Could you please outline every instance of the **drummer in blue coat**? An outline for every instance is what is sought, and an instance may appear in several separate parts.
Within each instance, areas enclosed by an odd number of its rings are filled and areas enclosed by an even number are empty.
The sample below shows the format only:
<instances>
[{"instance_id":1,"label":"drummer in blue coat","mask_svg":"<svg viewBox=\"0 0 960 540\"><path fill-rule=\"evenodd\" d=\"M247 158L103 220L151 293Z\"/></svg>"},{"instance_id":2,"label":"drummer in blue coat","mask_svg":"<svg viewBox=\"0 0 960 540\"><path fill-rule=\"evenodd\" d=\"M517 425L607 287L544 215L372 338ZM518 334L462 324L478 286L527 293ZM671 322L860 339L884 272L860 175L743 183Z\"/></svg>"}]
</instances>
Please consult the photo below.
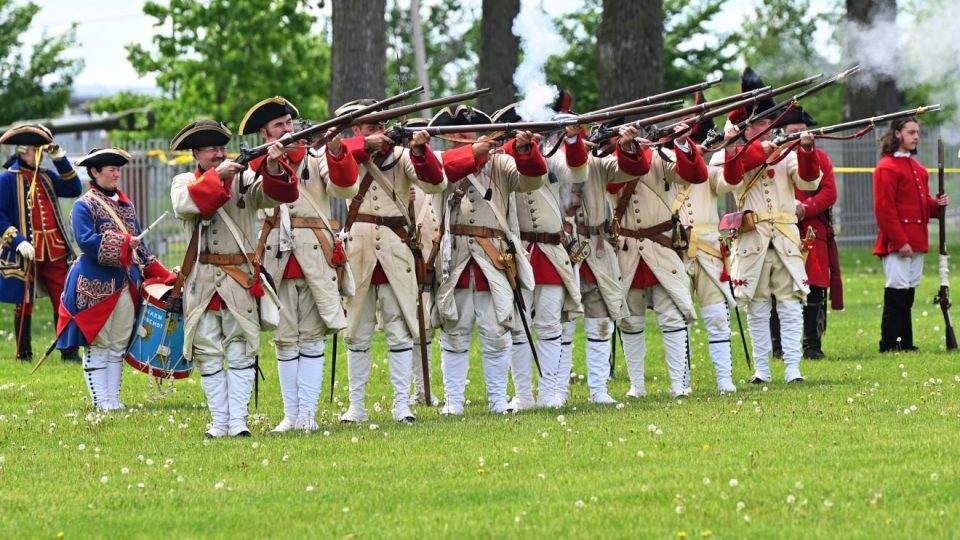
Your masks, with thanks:
<instances>
[{"instance_id":1,"label":"drummer in blue coat","mask_svg":"<svg viewBox=\"0 0 960 540\"><path fill-rule=\"evenodd\" d=\"M47 294L50 298L56 319L70 259L74 258L68 233L62 218L58 198L76 198L82 193L81 183L62 148L53 143L53 133L41 124L23 124L10 129L0 137L0 144L13 145L16 151L4 165L8 169L0 175L0 232L2 239L0 246L0 302L16 304L14 330L17 342L17 359L32 361L31 332L31 315L35 297ZM80 360L75 350L64 350L63 360ZM44 155L51 157L55 170L40 166Z\"/></svg>"},{"instance_id":2,"label":"drummer in blue coat","mask_svg":"<svg viewBox=\"0 0 960 540\"><path fill-rule=\"evenodd\" d=\"M140 298L139 288L143 279L157 277L173 282L176 277L162 265L139 238L141 227L131 200L118 189L122 168L132 157L120 148L95 149L76 163L85 166L91 179L90 188L74 205L71 215L71 225L81 253L70 270L59 313L57 346L60 350L84 345L83 367L93 407L99 410L115 410L125 408L119 399L123 357L134 326Z\"/></svg>"}]
</instances>

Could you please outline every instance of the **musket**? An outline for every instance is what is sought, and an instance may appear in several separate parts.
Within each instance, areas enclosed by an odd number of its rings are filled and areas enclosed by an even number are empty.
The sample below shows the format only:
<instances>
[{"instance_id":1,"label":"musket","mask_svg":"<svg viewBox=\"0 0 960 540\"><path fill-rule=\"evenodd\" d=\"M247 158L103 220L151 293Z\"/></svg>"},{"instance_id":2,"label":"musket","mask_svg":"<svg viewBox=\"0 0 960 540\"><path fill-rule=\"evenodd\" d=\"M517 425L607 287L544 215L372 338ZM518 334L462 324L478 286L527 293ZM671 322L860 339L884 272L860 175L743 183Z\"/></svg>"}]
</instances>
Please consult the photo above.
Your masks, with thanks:
<instances>
[{"instance_id":1,"label":"musket","mask_svg":"<svg viewBox=\"0 0 960 540\"><path fill-rule=\"evenodd\" d=\"M525 131L538 132L550 131L629 116L648 113L677 105L683 102L678 100L669 102L617 110L567 117L549 121L496 123L469 125L432 126L409 128L397 125L387 131L387 135L395 141L410 137L415 131L425 131L432 136L465 133L485 133ZM663 114L670 115L675 115L683 110L679 110Z\"/></svg>"},{"instance_id":2,"label":"musket","mask_svg":"<svg viewBox=\"0 0 960 540\"><path fill-rule=\"evenodd\" d=\"M412 104L379 111L365 115L354 120L353 124L373 124L382 122L417 112L433 108L444 106L469 100L491 92L489 87L480 89L451 96L429 100Z\"/></svg>"},{"instance_id":3,"label":"musket","mask_svg":"<svg viewBox=\"0 0 960 540\"><path fill-rule=\"evenodd\" d=\"M245 165L257 158L266 154L269 147L278 142L285 146L289 146L298 141L309 139L316 136L325 134L330 128L348 125L359 118L377 111L387 106L403 101L420 94L425 88L421 86L374 103L370 105L333 118L299 131L285 134L273 142L267 143L251 148L241 145L240 154L235 162Z\"/></svg>"},{"instance_id":4,"label":"musket","mask_svg":"<svg viewBox=\"0 0 960 540\"><path fill-rule=\"evenodd\" d=\"M763 119L774 118L790 105L798 103L802 99L846 78L860 69L858 64L846 70L840 72L821 82L766 110L752 115L747 119L736 124L741 133L746 127ZM809 85L823 77L821 73L775 89L770 96L775 97ZM723 140L725 134L721 131L710 134L704 141L702 146L709 148Z\"/></svg>"},{"instance_id":5,"label":"musket","mask_svg":"<svg viewBox=\"0 0 960 540\"><path fill-rule=\"evenodd\" d=\"M935 104L882 115L808 130L815 137L820 137L839 132L860 128L868 128L865 132L874 129L876 124L905 117L918 116L930 112L934 112L938 111L942 108L940 104ZM777 145L783 145L798 140L804 132L799 132L786 135L781 135L775 138L773 142ZM857 134L858 137L863 134Z\"/></svg>"},{"instance_id":6,"label":"musket","mask_svg":"<svg viewBox=\"0 0 960 540\"><path fill-rule=\"evenodd\" d=\"M585 114L591 114L611 111L639 106L646 105L683 96L705 90L713 87L721 83L723 79L713 79L700 83L684 87L658 94L596 110Z\"/></svg>"},{"instance_id":7,"label":"musket","mask_svg":"<svg viewBox=\"0 0 960 540\"><path fill-rule=\"evenodd\" d=\"M332 403L334 399L335 378L336 374L337 350L338 332L334 332L333 337L332 335L333 342L332 346L333 350L333 355L331 365L330 394L330 403Z\"/></svg>"},{"instance_id":8,"label":"musket","mask_svg":"<svg viewBox=\"0 0 960 540\"><path fill-rule=\"evenodd\" d=\"M959 349L949 310L951 303L949 295L949 270L948 263L949 257L946 246L946 226L945 222L946 206L938 206L939 230L939 263L940 285L937 295L934 299L934 303L940 306L944 318L946 349L950 351ZM938 139L938 193L942 195L945 191L944 150L943 139Z\"/></svg>"},{"instance_id":9,"label":"musket","mask_svg":"<svg viewBox=\"0 0 960 540\"><path fill-rule=\"evenodd\" d=\"M642 119L627 124L612 126L603 126L594 130L588 138L588 141L600 146L610 139L619 135L619 128L625 125L631 125L639 129L656 125L658 123L686 117L693 115L699 115L692 123L752 104L761 99L765 99L771 95L772 90L770 86L753 90L681 109ZM616 111L622 116L623 111ZM715 110L716 106L722 108Z\"/></svg>"}]
</instances>

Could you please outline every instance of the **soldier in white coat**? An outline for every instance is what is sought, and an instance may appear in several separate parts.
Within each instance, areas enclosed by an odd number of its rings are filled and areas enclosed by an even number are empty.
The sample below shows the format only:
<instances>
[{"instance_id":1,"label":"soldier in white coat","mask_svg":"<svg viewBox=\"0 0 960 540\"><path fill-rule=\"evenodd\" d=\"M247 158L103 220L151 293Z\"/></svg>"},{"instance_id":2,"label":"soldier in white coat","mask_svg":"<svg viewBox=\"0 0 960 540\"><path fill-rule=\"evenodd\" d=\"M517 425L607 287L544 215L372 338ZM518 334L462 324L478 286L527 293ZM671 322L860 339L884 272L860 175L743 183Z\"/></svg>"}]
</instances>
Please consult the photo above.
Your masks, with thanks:
<instances>
[{"instance_id":1,"label":"soldier in white coat","mask_svg":"<svg viewBox=\"0 0 960 540\"><path fill-rule=\"evenodd\" d=\"M348 326L344 336L348 351L349 395L350 407L341 417L342 422L362 422L368 419L365 403L365 391L371 368L370 348L377 321L378 309L382 318L389 354L390 376L394 391L393 416L396 421L409 422L415 420L409 401L412 367L412 350L420 338L417 317L417 264L411 246L416 240L416 216L410 215L409 195L411 185L415 185L427 193L438 193L447 186L439 161L428 145L429 135L422 131L415 132L409 148L400 147L383 132L384 125L378 124L356 124L353 128L354 136L343 142L359 164L361 181L358 193L351 202L345 227L349 242L347 253L356 282L355 295L347 299ZM371 105L375 100L364 99L350 102L337 109L336 114L341 115Z\"/></svg>"},{"instance_id":2,"label":"soldier in white coat","mask_svg":"<svg viewBox=\"0 0 960 540\"><path fill-rule=\"evenodd\" d=\"M538 397L533 400L533 359L531 346L523 329L515 329L512 336L511 369L516 394L510 405L517 410L538 407L560 407L567 401L565 393L569 368L564 370L562 364L562 323L577 318L582 312L578 280L566 249L566 234L564 230L564 207L560 192L561 184L582 181L567 165L562 153L558 153L547 160L548 174L544 176L538 189L524 193L516 193L511 197L517 228L515 232L521 240L524 255L528 258L535 281L533 291L523 292L526 311L525 315L536 333L536 349L540 370ZM512 104L495 112L491 120L496 123L518 122L522 120L517 111L517 104Z\"/></svg>"},{"instance_id":3,"label":"soldier in white coat","mask_svg":"<svg viewBox=\"0 0 960 540\"><path fill-rule=\"evenodd\" d=\"M350 199L357 193L358 167L352 155L343 148L335 127L327 135L332 137L323 149L308 148L302 141L288 151L281 160L295 170L299 188L298 200L268 211L261 230L258 252L265 268L275 280L280 301L280 323L274 334L280 385L284 408L284 418L272 431L279 433L295 429L314 431L318 429L315 416L323 380L326 336L347 328L340 293L348 296L353 293L353 281L342 243L337 234L340 225L330 218L330 198ZM296 108L280 96L259 103L251 109L241 127L241 134L257 132L266 140L274 140L294 131L293 120L297 115Z\"/></svg>"},{"instance_id":4,"label":"soldier in white coat","mask_svg":"<svg viewBox=\"0 0 960 540\"><path fill-rule=\"evenodd\" d=\"M621 138L631 142L619 144L617 150L618 154L631 154L649 169L634 181L608 186L608 191L617 195L611 233L618 238L619 261L629 315L621 321L621 334L631 387L627 397L641 397L646 395L644 367L646 352L646 307L653 307L662 333L666 360L671 384L671 395L675 397L688 396L690 391L688 345L688 325L695 318L688 280L683 262L674 247L675 225L670 207L677 191L690 183L704 183L707 179L706 166L696 147L683 135L675 140L676 152L630 148L636 139L636 129L627 125L621 133ZM679 124L677 130L687 129L685 125Z\"/></svg>"},{"instance_id":5,"label":"soldier in white coat","mask_svg":"<svg viewBox=\"0 0 960 540\"><path fill-rule=\"evenodd\" d=\"M635 168L639 165L625 153L600 157L588 152L581 133L578 129L576 135L567 139L565 146L565 158L569 167L583 171L586 180L579 193L570 195L577 240L580 252L587 254L577 268L584 311L584 329L586 336L586 352L587 383L590 390L590 402L600 404L616 404L617 400L608 394L609 364L614 325L629 313L626 308L617 251L610 241L609 230L612 213L607 188L613 184L623 184L637 177L642 171ZM573 321L564 324L564 353L567 358L572 355L572 344L577 322ZM570 362L565 360L567 377L570 370ZM630 143L624 139L623 144Z\"/></svg>"},{"instance_id":6,"label":"soldier in white coat","mask_svg":"<svg viewBox=\"0 0 960 540\"><path fill-rule=\"evenodd\" d=\"M264 160L258 160L258 169L249 169L227 158L226 144L232 136L228 128L221 122L202 120L187 126L172 140L172 150L191 150L199 165L195 171L177 175L172 181L171 194L175 215L187 223L196 264L185 260L183 290L184 336L184 357L193 361L200 375L213 421L206 437L250 436L246 421L255 376L261 328L257 299L266 293L255 252L258 209L277 207L280 203L296 201L298 194L292 171L279 162L284 150L279 142L271 146Z\"/></svg>"},{"instance_id":7,"label":"soldier in white coat","mask_svg":"<svg viewBox=\"0 0 960 540\"><path fill-rule=\"evenodd\" d=\"M514 308L514 293L520 288L533 289L534 281L529 263L523 254L520 239L513 234L507 218L511 193L532 191L540 187L547 172L546 165L536 145L538 137L528 132L520 132L501 150L491 154L491 143L481 141L460 146L442 153L444 169L450 184L443 194L444 229L437 271L441 278L436 301L442 324L441 340L445 403L440 414L461 416L464 412L466 378L469 367L469 353L474 327L479 331L488 404L491 413L501 413L513 410L507 401L507 383L512 341L511 334L520 324ZM472 138L470 124L490 123L489 116L469 106L442 109L430 124L464 126L459 138Z\"/></svg>"},{"instance_id":8,"label":"soldier in white coat","mask_svg":"<svg viewBox=\"0 0 960 540\"><path fill-rule=\"evenodd\" d=\"M763 163L775 148L767 139L769 134L754 142L733 165L739 172L723 175L723 180L735 193L739 210L752 212L757 222L755 229L738 234L732 246L732 261L730 274L738 301L747 307L747 316L756 370L750 382L763 384L772 380L769 358L772 348L769 325L772 306L771 295L777 298L785 371L785 382L800 382L804 379L799 368L801 357L802 305L809 291L802 250L802 241L797 223L794 188L811 192L818 187L822 176L813 136L807 133L800 138L800 146L773 166ZM743 132L748 139L768 128L771 120L762 120L751 125Z\"/></svg>"}]
</instances>

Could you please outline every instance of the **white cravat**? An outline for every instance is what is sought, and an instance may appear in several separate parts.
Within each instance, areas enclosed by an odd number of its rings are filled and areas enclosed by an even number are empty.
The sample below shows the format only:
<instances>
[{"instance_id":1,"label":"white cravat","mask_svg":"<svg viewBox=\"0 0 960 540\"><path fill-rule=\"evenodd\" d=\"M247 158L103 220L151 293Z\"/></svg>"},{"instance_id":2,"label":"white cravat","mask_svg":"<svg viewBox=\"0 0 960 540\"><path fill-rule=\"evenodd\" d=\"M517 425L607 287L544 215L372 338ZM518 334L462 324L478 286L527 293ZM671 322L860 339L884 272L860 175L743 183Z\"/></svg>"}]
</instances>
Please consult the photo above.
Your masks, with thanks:
<instances>
[{"instance_id":1,"label":"white cravat","mask_svg":"<svg viewBox=\"0 0 960 540\"><path fill-rule=\"evenodd\" d=\"M894 152L893 156L896 157L906 157L908 158L913 156L910 152L902 152L896 151L898 152Z\"/></svg>"}]
</instances>

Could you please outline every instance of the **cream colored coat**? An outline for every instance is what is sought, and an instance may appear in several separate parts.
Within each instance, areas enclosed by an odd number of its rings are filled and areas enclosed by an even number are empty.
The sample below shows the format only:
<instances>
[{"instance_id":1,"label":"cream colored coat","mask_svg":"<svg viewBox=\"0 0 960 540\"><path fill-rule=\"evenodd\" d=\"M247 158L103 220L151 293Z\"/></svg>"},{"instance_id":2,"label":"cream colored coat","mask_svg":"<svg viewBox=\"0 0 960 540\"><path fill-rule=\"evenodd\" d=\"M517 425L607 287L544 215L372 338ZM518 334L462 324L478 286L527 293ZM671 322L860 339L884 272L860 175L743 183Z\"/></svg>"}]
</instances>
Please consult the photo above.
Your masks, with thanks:
<instances>
[{"instance_id":1,"label":"cream colored coat","mask_svg":"<svg viewBox=\"0 0 960 540\"><path fill-rule=\"evenodd\" d=\"M508 216L510 193L534 191L545 181L542 176L531 177L520 174L512 157L502 154L493 154L476 176L482 186L492 191L491 201L484 200L483 193L478 193L468 178L464 178L444 191L440 200L433 203L438 206L442 203L446 208L449 224L483 226L503 230L490 205L496 205L503 216ZM514 318L513 293L505 274L496 268L493 262L476 240L470 237L445 234L438 262L438 275L442 277L435 301L443 321L457 321L459 317L454 295L459 277L471 258L475 260L489 283L497 318L502 326L513 329L516 322ZM517 265L519 283L526 289L532 290L534 281L529 263L523 253L514 258ZM463 188L464 194L459 205L452 209L447 206L454 191ZM514 236L514 244L520 249L519 239Z\"/></svg>"},{"instance_id":2,"label":"cream colored coat","mask_svg":"<svg viewBox=\"0 0 960 540\"><path fill-rule=\"evenodd\" d=\"M355 285L349 262L343 272L343 283L337 283L337 271L327 263L318 238L312 229L296 228L292 229L293 251L282 251L278 259L280 228L278 224L270 231L261 262L274 279L279 289L291 252L295 255L326 327L332 331L343 330L347 325L340 296L352 296L355 292ZM326 152L316 156L308 154L298 172L300 197L296 202L285 205L291 218L323 218L328 224L330 219L330 197L350 200L358 192L358 182L349 187L340 187L329 180ZM335 239L331 231L323 231L331 246L335 246ZM305 194L309 195L316 207L306 200ZM279 215L281 211L279 207L271 213Z\"/></svg>"},{"instance_id":3,"label":"cream colored coat","mask_svg":"<svg viewBox=\"0 0 960 540\"><path fill-rule=\"evenodd\" d=\"M549 172L555 176L558 181L551 183L548 176L543 176L539 189L515 195L517 221L521 232L536 233L562 233L566 206L561 195L561 185L566 183L585 181L582 171L570 169L562 152L558 152L546 160ZM573 320L583 311L579 286L579 278L575 272L561 237L561 244L538 244L540 250L551 263L563 282L565 290L562 320ZM529 255L530 243L522 240L524 253Z\"/></svg>"},{"instance_id":4,"label":"cream colored coat","mask_svg":"<svg viewBox=\"0 0 960 540\"><path fill-rule=\"evenodd\" d=\"M613 212L607 187L611 182L620 183L630 181L633 177L618 168L616 155L598 157L590 154L586 163L581 168L586 176L581 195L582 204L575 214L576 224L590 227L599 226L608 227ZM624 300L624 292L617 252L610 243L608 234L604 232L590 238L590 253L584 261L594 276L602 298L612 319L618 320L629 315L629 311Z\"/></svg>"},{"instance_id":5,"label":"cream colored coat","mask_svg":"<svg viewBox=\"0 0 960 540\"><path fill-rule=\"evenodd\" d=\"M429 194L415 185L411 188L415 193L415 220L420 229L420 245L425 261L429 259L433 246L433 240L440 232L442 226L440 213L434 205L434 200L440 196ZM425 315L425 323L428 331L439 324L439 315L435 309L433 295L433 291L421 291ZM437 257L439 258L439 251Z\"/></svg>"},{"instance_id":6,"label":"cream colored coat","mask_svg":"<svg viewBox=\"0 0 960 540\"><path fill-rule=\"evenodd\" d=\"M248 169L236 176L231 187L231 200L221 207L237 226L246 244L242 250L219 214L215 214L208 222L199 223L200 211L187 191L187 186L197 180L193 172L179 174L173 178L171 193L174 213L178 218L187 221L188 234L192 236L194 228L200 223L201 231L198 243L198 253L205 253L235 255L254 252L257 240L257 210L277 207L280 203L266 196L262 186L263 178L254 178L254 173ZM197 262L184 282L183 299L184 323L184 357L191 360L193 349L193 344L201 317L216 292L244 331L248 350L258 350L260 327L258 306L255 297L217 266ZM241 182L250 186L244 196L245 208L238 208L237 203L240 197L239 188ZM245 262L241 267L252 276L254 270Z\"/></svg>"},{"instance_id":7,"label":"cream colored coat","mask_svg":"<svg viewBox=\"0 0 960 540\"><path fill-rule=\"evenodd\" d=\"M707 182L700 184L690 184L678 191L671 207L676 209L682 224L689 229L689 247L683 255L688 274L692 276L695 270L694 266L698 264L713 283L720 289L729 306L733 306L734 301L728 283L719 281L723 271L723 262L720 256L720 234L718 228L720 217L718 207L720 195L729 192L731 187L722 181L723 169L723 152L714 155L708 168L709 177Z\"/></svg>"},{"instance_id":8,"label":"cream colored coat","mask_svg":"<svg viewBox=\"0 0 960 540\"><path fill-rule=\"evenodd\" d=\"M676 252L651 240L622 237L619 242L618 258L621 272L624 299L628 293L641 259L645 262L685 319L690 322L696 318L690 291L689 279L683 262ZM689 184L676 173L676 164L662 159L655 150L651 155L651 166L649 172L641 177L634 193L627 205L620 223L621 227L634 230L651 227L670 220L672 215L670 208L678 190ZM673 154L668 150L663 150L673 160Z\"/></svg>"},{"instance_id":9,"label":"cream colored coat","mask_svg":"<svg viewBox=\"0 0 960 540\"><path fill-rule=\"evenodd\" d=\"M356 284L355 294L347 299L348 326L346 333L347 337L355 333L359 318L351 317L351 313L362 308L369 292L372 275L376 265L380 264L401 307L405 321L415 341L419 339L416 307L418 290L413 254L408 246L388 227L359 222L353 224L348 235L349 243L347 254L352 267ZM408 207L410 186L415 185L427 193L439 193L447 187L446 179L436 185L420 180L417 176L407 148L393 147L394 158L400 160L397 164L383 173L389 184L387 193L376 180L372 182L359 208L359 213L385 217L405 215ZM359 164L360 178L364 178L376 165L370 161ZM395 196L404 212L391 200Z\"/></svg>"},{"instance_id":10,"label":"cream colored coat","mask_svg":"<svg viewBox=\"0 0 960 540\"><path fill-rule=\"evenodd\" d=\"M781 225L791 234L786 235L770 222L758 222L755 230L741 235L733 244L733 260L730 273L736 284L740 280L746 282L735 286L737 299L752 300L761 274L763 260L771 242L791 276L796 290L802 291L804 296L809 293L804 262L799 244L800 234L794 218L794 223ZM720 181L736 194L738 201L743 200L740 210L751 210L759 214L780 212L795 217L795 187L801 190L812 191L818 188L822 175L821 171L815 180L807 182L801 179L798 173L798 160L796 152L790 152L786 158L772 167L774 175L771 179L763 167L746 172L740 184L731 186L721 177ZM757 174L761 175L760 180L743 196L743 191L749 180ZM722 163L723 155L715 159Z\"/></svg>"}]
</instances>

